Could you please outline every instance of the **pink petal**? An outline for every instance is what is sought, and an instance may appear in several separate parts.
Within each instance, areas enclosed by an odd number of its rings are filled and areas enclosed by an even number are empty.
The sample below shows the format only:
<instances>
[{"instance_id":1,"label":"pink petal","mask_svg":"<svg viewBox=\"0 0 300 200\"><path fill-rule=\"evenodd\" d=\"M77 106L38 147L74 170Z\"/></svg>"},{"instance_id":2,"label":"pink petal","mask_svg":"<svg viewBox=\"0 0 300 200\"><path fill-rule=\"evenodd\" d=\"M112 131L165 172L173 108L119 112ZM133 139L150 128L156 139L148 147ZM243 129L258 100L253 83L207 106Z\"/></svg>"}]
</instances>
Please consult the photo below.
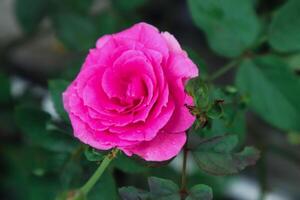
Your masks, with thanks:
<instances>
[{"instance_id":1,"label":"pink petal","mask_svg":"<svg viewBox=\"0 0 300 200\"><path fill-rule=\"evenodd\" d=\"M152 49L162 53L165 58L169 57L168 56L168 49L167 45L165 41L161 36L158 30L153 26L149 24L145 23L141 23L135 24L135 25L128 29L114 35L114 37L117 40L125 41L123 40L129 39L133 40L138 41L143 44L144 44L144 46L150 49Z\"/></svg>"},{"instance_id":2,"label":"pink petal","mask_svg":"<svg viewBox=\"0 0 300 200\"><path fill-rule=\"evenodd\" d=\"M172 51L170 52L180 53L184 51L182 50L180 45L174 36L168 32L162 32L161 34L165 40L167 44L170 51Z\"/></svg>"},{"instance_id":3,"label":"pink petal","mask_svg":"<svg viewBox=\"0 0 300 200\"><path fill-rule=\"evenodd\" d=\"M168 132L174 133L186 131L187 129L191 127L194 122L196 118L196 117L191 114L185 105L180 105L182 106L177 106L171 118L167 124L163 129L164 130ZM193 105L193 98L187 95L185 100L185 104L189 105Z\"/></svg>"},{"instance_id":4,"label":"pink petal","mask_svg":"<svg viewBox=\"0 0 300 200\"><path fill-rule=\"evenodd\" d=\"M123 147L135 145L137 144L137 142L131 141L127 141L119 139L115 134L112 134L108 132L102 131L96 131L92 129L89 128L89 126L73 114L70 114L70 118L74 131L74 136L84 143L89 145L97 149L104 150L106 150L117 146L119 147Z\"/></svg>"},{"instance_id":5,"label":"pink petal","mask_svg":"<svg viewBox=\"0 0 300 200\"><path fill-rule=\"evenodd\" d=\"M146 123L137 123L122 127L112 127L109 129L111 132L115 132L118 136L119 138L130 141L148 141L154 138L159 131L161 129L165 126L170 119L174 111L175 107L174 102L170 100L167 106L168 107L164 107L159 116L155 117L152 116L148 118L145 122Z\"/></svg>"},{"instance_id":6,"label":"pink petal","mask_svg":"<svg viewBox=\"0 0 300 200\"><path fill-rule=\"evenodd\" d=\"M179 153L186 141L186 134L185 132L175 133L170 133L162 131L157 134L157 135L153 140L145 142L141 142L141 143L135 146L131 147L127 147L121 148L126 154L130 156L133 154L135 154L139 156L148 161L163 161L171 159Z\"/></svg>"},{"instance_id":7,"label":"pink petal","mask_svg":"<svg viewBox=\"0 0 300 200\"><path fill-rule=\"evenodd\" d=\"M198 69L196 65L186 56L183 54L179 54L171 53L169 59L168 58L167 70L165 70L169 73L166 73L167 76L172 77L191 78L199 76L198 75Z\"/></svg>"}]
</instances>

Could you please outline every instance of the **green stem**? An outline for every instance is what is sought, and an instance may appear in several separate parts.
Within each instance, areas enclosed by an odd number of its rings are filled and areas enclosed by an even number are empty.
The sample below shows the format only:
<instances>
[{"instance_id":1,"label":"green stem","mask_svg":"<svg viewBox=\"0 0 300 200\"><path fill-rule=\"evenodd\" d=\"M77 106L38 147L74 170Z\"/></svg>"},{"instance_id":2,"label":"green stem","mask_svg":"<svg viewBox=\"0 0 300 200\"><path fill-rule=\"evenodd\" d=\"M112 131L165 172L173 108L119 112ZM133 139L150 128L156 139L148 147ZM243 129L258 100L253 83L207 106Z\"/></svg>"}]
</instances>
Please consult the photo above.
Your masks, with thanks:
<instances>
[{"instance_id":1,"label":"green stem","mask_svg":"<svg viewBox=\"0 0 300 200\"><path fill-rule=\"evenodd\" d=\"M235 59L233 60L218 70L213 74L209 77L209 81L212 81L218 78L227 72L231 69L235 67L240 61L240 59Z\"/></svg>"},{"instance_id":2,"label":"green stem","mask_svg":"<svg viewBox=\"0 0 300 200\"><path fill-rule=\"evenodd\" d=\"M181 195L182 199L184 199L187 193L186 188L187 180L186 173L187 161L188 151L187 146L187 142L184 146L183 151L183 158L181 180Z\"/></svg>"},{"instance_id":3,"label":"green stem","mask_svg":"<svg viewBox=\"0 0 300 200\"><path fill-rule=\"evenodd\" d=\"M118 151L117 149L113 149L109 154L105 156L104 160L102 161L100 165L94 173L90 178L80 189L83 194L87 195L89 192L93 187L101 176L110 163L114 158L114 156L115 158Z\"/></svg>"}]
</instances>

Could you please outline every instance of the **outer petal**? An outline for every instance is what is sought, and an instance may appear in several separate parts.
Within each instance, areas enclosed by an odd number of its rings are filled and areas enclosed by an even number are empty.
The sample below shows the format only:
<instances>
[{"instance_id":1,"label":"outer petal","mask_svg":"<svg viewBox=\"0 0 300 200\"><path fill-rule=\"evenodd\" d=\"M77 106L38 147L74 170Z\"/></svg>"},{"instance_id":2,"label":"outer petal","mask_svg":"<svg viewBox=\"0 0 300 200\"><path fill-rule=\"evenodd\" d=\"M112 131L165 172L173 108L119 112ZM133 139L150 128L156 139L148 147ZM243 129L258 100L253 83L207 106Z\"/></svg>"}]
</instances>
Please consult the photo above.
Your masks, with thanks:
<instances>
[{"instance_id":1,"label":"outer petal","mask_svg":"<svg viewBox=\"0 0 300 200\"><path fill-rule=\"evenodd\" d=\"M168 63L166 69L166 75L169 77L173 77L190 78L197 77L198 75L198 69L196 65L186 56L183 54L179 54L171 53L169 59L168 58Z\"/></svg>"},{"instance_id":2,"label":"outer petal","mask_svg":"<svg viewBox=\"0 0 300 200\"><path fill-rule=\"evenodd\" d=\"M170 133L162 131L153 139L153 140L145 142L143 142L137 145L132 148L129 147L121 148L129 157L133 154L139 155L139 156L148 161L163 161L168 160L175 156L179 153L186 141L186 136L185 132L175 133Z\"/></svg>"},{"instance_id":3,"label":"outer petal","mask_svg":"<svg viewBox=\"0 0 300 200\"><path fill-rule=\"evenodd\" d=\"M163 130L174 133L186 131L187 129L191 127L194 122L196 118L192 115L186 107L187 106L181 106L176 108L172 117L169 121L167 125L165 126ZM189 105L193 105L193 98L187 95L185 100L185 104Z\"/></svg>"},{"instance_id":4,"label":"outer petal","mask_svg":"<svg viewBox=\"0 0 300 200\"><path fill-rule=\"evenodd\" d=\"M109 144L105 144L100 141L95 140L91 132L92 131L89 131L87 126L77 117L72 114L69 114L70 119L74 130L74 136L84 143L89 145L97 149L105 150L109 149L113 147L113 145Z\"/></svg>"},{"instance_id":5,"label":"outer petal","mask_svg":"<svg viewBox=\"0 0 300 200\"><path fill-rule=\"evenodd\" d=\"M179 53L183 52L183 51L180 46L180 45L174 36L168 32L162 32L161 34L165 40L167 44L170 51L173 52Z\"/></svg>"},{"instance_id":6,"label":"outer petal","mask_svg":"<svg viewBox=\"0 0 300 200\"><path fill-rule=\"evenodd\" d=\"M146 47L150 49L152 49L162 53L162 54L166 59L168 56L168 48L166 42L155 27L149 24L145 23L142 22L135 25L128 29L114 35L114 37L117 41L119 40L123 41L127 39L129 39L137 41L141 43Z\"/></svg>"}]
</instances>

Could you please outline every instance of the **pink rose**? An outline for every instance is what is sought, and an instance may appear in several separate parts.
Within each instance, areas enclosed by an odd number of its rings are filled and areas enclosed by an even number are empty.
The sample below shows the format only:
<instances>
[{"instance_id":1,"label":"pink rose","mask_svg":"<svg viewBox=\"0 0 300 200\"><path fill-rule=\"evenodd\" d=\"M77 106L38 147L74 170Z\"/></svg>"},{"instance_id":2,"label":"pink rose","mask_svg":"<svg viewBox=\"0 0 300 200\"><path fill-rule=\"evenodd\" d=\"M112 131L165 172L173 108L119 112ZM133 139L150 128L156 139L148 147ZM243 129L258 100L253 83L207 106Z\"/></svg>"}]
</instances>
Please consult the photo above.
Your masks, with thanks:
<instances>
[{"instance_id":1,"label":"pink rose","mask_svg":"<svg viewBox=\"0 0 300 200\"><path fill-rule=\"evenodd\" d=\"M191 114L184 104L193 105L193 99L185 93L184 87L187 80L198 75L198 70L196 66L188 57L185 51L183 51L175 38L167 32L160 33L155 27L145 23L139 23L128 29L116 34L102 36L96 43L96 48L91 49L77 77L63 94L64 106L68 113L74 130L74 135L83 142L97 149L104 150L117 147L129 156L135 154L149 161L160 161L167 160L177 155L186 141L186 130L193 124L195 117Z\"/></svg>"}]
</instances>

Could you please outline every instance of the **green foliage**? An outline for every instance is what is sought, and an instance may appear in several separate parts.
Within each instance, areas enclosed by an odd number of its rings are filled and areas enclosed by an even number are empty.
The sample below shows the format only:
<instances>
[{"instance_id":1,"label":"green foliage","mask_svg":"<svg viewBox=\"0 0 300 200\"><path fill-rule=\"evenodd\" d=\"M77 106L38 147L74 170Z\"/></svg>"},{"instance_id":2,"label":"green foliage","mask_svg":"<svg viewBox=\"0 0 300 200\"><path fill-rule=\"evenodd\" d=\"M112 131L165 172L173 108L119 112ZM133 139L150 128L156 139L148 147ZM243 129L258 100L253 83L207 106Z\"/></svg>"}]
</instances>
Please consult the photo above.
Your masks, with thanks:
<instances>
[{"instance_id":1,"label":"green foliage","mask_svg":"<svg viewBox=\"0 0 300 200\"><path fill-rule=\"evenodd\" d=\"M174 183L172 181L159 178L155 177L150 177L148 180L149 187L152 199L163 200L180 200L180 196L178 192L179 190L178 186Z\"/></svg>"},{"instance_id":2,"label":"green foliage","mask_svg":"<svg viewBox=\"0 0 300 200\"><path fill-rule=\"evenodd\" d=\"M121 153L113 160L113 165L118 169L126 173L131 173L129 174L138 173L142 173L147 171L148 169L140 163L139 163L133 159L126 156L125 154Z\"/></svg>"},{"instance_id":3,"label":"green foliage","mask_svg":"<svg viewBox=\"0 0 300 200\"><path fill-rule=\"evenodd\" d=\"M119 193L122 199L125 200L149 200L150 198L150 197L149 193L143 190L135 188L136 187L130 186L128 187L123 187L119 189Z\"/></svg>"},{"instance_id":4,"label":"green foliage","mask_svg":"<svg viewBox=\"0 0 300 200\"><path fill-rule=\"evenodd\" d=\"M72 134L72 128L62 102L62 93L78 73L84 60L85 52L94 47L98 38L106 34L114 33L130 26L134 23L146 20L163 30L176 31L179 36L188 35L185 30L177 30L178 16L171 15L178 9L164 1L132 0L114 0L102 2L91 0L16 0L15 4L16 18L25 34L25 38L39 32L40 23L46 18L49 22L51 31L55 32L57 38L69 52L66 61L68 67L59 72L58 76L48 82L48 90L60 119L54 119L41 108L42 95L30 88L36 84L29 82L29 87L22 96L12 97L10 81L8 74L0 72L0 109L1 153L8 173L0 173L2 191L9 191L7 199L61 199L118 200L117 185L137 185L142 188L146 185L144 178L148 177L149 190L142 190L131 186L119 188L119 193L122 199L131 200L174 200L178 199L195 200L208 200L213 198L212 189L204 184L210 185L214 190L214 198L221 198L229 179L226 175L234 174L255 163L259 157L259 151L252 147L243 147L247 135L246 120L246 112L248 108L269 124L287 133L286 137L291 145L299 145L300 122L300 84L299 80L300 64L300 2L296 0L287 0L282 5L270 6L262 1L250 0L188 0L188 7L195 25L204 33L208 46L221 57L227 57L229 65L216 70L216 74L211 74L209 66L215 57L207 50L195 43L192 49L186 49L189 56L199 68L200 76L188 82L185 89L194 98L195 106L186 106L197 119L190 130L187 145L200 169L191 174L187 173L187 188L179 188L174 182L182 175L168 161L160 163L146 163L135 157L127 157L124 153L119 153L88 195L84 195L78 190L109 151L99 151L88 146L79 144ZM235 82L220 86L214 81L229 70L234 70L236 66L238 71L233 76ZM195 42L198 36L178 40L183 45L185 41ZM1 64L10 64L9 58L5 58ZM22 77L23 70L15 74ZM269 151L269 144L262 144ZM254 143L261 139L255 136ZM167 12L157 14L160 9ZM276 50L278 56L272 55ZM9 44L7 53L11 50ZM207 62L201 57L208 58ZM26 77L31 75L24 72Z\"/></svg>"},{"instance_id":5,"label":"green foliage","mask_svg":"<svg viewBox=\"0 0 300 200\"><path fill-rule=\"evenodd\" d=\"M82 16L77 14L73 14L69 13L71 14L58 14L54 16L53 21L56 32L59 39L61 41L66 45L66 47L72 50L81 51L85 51L94 46L95 43L98 36L97 34L96 27L92 20L87 17Z\"/></svg>"},{"instance_id":6,"label":"green foliage","mask_svg":"<svg viewBox=\"0 0 300 200\"><path fill-rule=\"evenodd\" d=\"M93 148L87 146L85 149L84 154L86 159L89 161L96 162L94 161L98 162L102 160L103 160L105 155L102 153L98 151Z\"/></svg>"},{"instance_id":7,"label":"green foliage","mask_svg":"<svg viewBox=\"0 0 300 200\"><path fill-rule=\"evenodd\" d=\"M69 121L68 115L67 114L64 108L62 100L62 94L66 89L69 84L69 82L62 80L51 80L48 82L49 90L50 94L56 110L60 117L67 122Z\"/></svg>"},{"instance_id":8,"label":"green foliage","mask_svg":"<svg viewBox=\"0 0 300 200\"><path fill-rule=\"evenodd\" d=\"M252 147L247 147L239 153L236 153L233 151L238 142L237 136L229 135L227 136L219 136L212 138L207 139L202 142L196 149L192 151L195 160L200 168L204 171L210 174L215 175L227 175L237 173L242 170L247 166L255 164L259 157L259 151Z\"/></svg>"},{"instance_id":9,"label":"green foliage","mask_svg":"<svg viewBox=\"0 0 300 200\"><path fill-rule=\"evenodd\" d=\"M136 200L140 199L145 200L180 200L179 187L173 182L169 180L164 179L155 177L152 177L148 178L148 183L150 191L151 192L147 192L133 187L123 187L119 189L119 193L120 193L122 199L127 200Z\"/></svg>"},{"instance_id":10,"label":"green foliage","mask_svg":"<svg viewBox=\"0 0 300 200\"><path fill-rule=\"evenodd\" d=\"M194 186L190 189L188 197L184 200L212 200L213 198L212 190L211 188L207 186L202 184L199 184Z\"/></svg>"},{"instance_id":11,"label":"green foliage","mask_svg":"<svg viewBox=\"0 0 300 200\"><path fill-rule=\"evenodd\" d=\"M300 15L300 1L296 0L289 0L280 8L274 16L271 23L268 35L269 35L269 42L274 49L281 52L285 52L300 51L300 19L299 21Z\"/></svg>"},{"instance_id":12,"label":"green foliage","mask_svg":"<svg viewBox=\"0 0 300 200\"><path fill-rule=\"evenodd\" d=\"M193 186L186 194L182 193L179 188L173 181L165 179L154 177L149 177L148 179L149 191L142 190L131 186L127 187L123 187L119 188L119 194L123 200L178 200L182 199L182 197L186 196L185 200L211 200L213 195L212 194L212 190L209 186L201 184Z\"/></svg>"},{"instance_id":13,"label":"green foliage","mask_svg":"<svg viewBox=\"0 0 300 200\"><path fill-rule=\"evenodd\" d=\"M207 1L189 0L189 8L195 24L204 32L207 38L209 45L214 51L220 55L228 57L235 57L240 55L254 43L260 31L260 23L255 13L253 2L252 0L230 0L226 1L214 0Z\"/></svg>"},{"instance_id":14,"label":"green foliage","mask_svg":"<svg viewBox=\"0 0 300 200\"><path fill-rule=\"evenodd\" d=\"M24 140L28 141L32 145L42 147L48 150L59 152L71 152L76 146L77 142L71 138L67 135L56 131L48 131L45 126L50 119L50 115L32 106L21 105L15 108L15 117L17 125L22 132Z\"/></svg>"},{"instance_id":15,"label":"green foliage","mask_svg":"<svg viewBox=\"0 0 300 200\"><path fill-rule=\"evenodd\" d=\"M16 0L16 8L15 6L16 11L16 15L17 19L25 33L29 33L35 31L37 28L39 24L46 15L47 13L47 7L49 3L49 1L47 0Z\"/></svg>"},{"instance_id":16,"label":"green foliage","mask_svg":"<svg viewBox=\"0 0 300 200\"><path fill-rule=\"evenodd\" d=\"M105 172L101 177L100 179L88 195L88 197L87 195L88 200L106 200L110 199L113 200L117 200L118 198L116 197L118 197L116 184L114 178L110 172Z\"/></svg>"},{"instance_id":17,"label":"green foliage","mask_svg":"<svg viewBox=\"0 0 300 200\"><path fill-rule=\"evenodd\" d=\"M249 106L254 111L262 118L274 126L284 130L293 130L300 131L300 126L299 122L300 118L300 106L299 102L300 90L300 81L288 66L288 65L279 58L274 56L263 56L265 57L260 57L250 60L245 60L241 65L237 73L236 82L237 87L249 98Z\"/></svg>"}]
</instances>

